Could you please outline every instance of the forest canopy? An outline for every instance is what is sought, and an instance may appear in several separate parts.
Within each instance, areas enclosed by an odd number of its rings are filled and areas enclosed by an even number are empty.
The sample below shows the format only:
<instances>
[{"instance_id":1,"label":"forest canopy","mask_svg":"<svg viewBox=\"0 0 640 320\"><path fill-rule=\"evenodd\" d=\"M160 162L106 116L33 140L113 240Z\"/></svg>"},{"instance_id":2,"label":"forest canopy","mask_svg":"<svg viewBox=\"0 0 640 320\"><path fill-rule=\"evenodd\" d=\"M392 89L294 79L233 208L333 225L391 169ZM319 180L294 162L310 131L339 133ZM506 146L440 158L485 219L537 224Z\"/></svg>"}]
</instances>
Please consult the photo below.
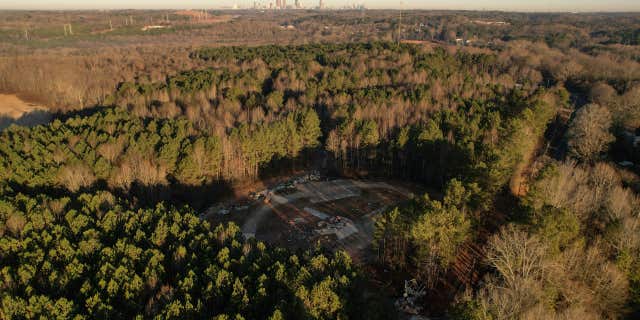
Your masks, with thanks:
<instances>
[{"instance_id":1,"label":"forest canopy","mask_svg":"<svg viewBox=\"0 0 640 320\"><path fill-rule=\"evenodd\" d=\"M187 318L238 319L329 319L340 318L369 319L376 315L358 310L360 274L346 253L325 254L319 251L294 253L281 249L275 249L255 240L245 241L234 224L212 228L189 209L177 209L160 203L155 208L132 210L129 205L106 191L61 198L45 196L5 195L0 199L1 299L2 315L8 319L59 318L89 319L142 318L182 319Z\"/></svg>"},{"instance_id":2,"label":"forest canopy","mask_svg":"<svg viewBox=\"0 0 640 320\"><path fill-rule=\"evenodd\" d=\"M11 126L0 134L0 319L54 318L103 319L155 318L274 319L395 319L398 310L456 319L614 319L637 317L640 307L640 178L640 82L639 17L635 14L594 14L410 11L399 25L396 11L375 10L263 12L248 10L226 16L221 12L178 13L113 11L105 31L105 13L30 13L0 14L0 78L0 91L38 100L58 112L50 123L33 127ZM368 230L364 258L313 242L297 252L244 237L235 223L209 224L205 213L243 192L242 185L268 188L270 178L301 171L321 171L320 178L384 180L420 189L420 194L403 194L402 200L367 213L372 219L356 227ZM146 33L139 29L154 19L176 26ZM268 189L251 201L273 207ZM220 214L219 220L243 222L246 217ZM288 227L297 228L295 219L278 216ZM415 299L409 287L414 284L423 292ZM211 25L201 16L209 14L220 20ZM77 35L69 35L68 24L74 24ZM359 206L356 199L344 198L348 205Z\"/></svg>"}]
</instances>

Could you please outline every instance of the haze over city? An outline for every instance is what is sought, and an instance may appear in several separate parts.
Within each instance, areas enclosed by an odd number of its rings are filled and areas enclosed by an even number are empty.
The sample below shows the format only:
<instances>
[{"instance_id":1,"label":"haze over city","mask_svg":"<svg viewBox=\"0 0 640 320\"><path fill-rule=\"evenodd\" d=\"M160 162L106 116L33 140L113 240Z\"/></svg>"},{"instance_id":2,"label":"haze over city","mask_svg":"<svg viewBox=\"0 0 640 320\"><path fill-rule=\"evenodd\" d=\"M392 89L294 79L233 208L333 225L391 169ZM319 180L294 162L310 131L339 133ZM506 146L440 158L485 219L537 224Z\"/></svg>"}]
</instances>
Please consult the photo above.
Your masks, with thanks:
<instances>
[{"instance_id":1,"label":"haze over city","mask_svg":"<svg viewBox=\"0 0 640 320\"><path fill-rule=\"evenodd\" d=\"M512 1L506 0L483 0L475 1L469 0L455 1L437 0L433 1L417 0L363 0L349 1L328 0L324 1L326 8L340 8L350 5L363 5L367 8L374 9L426 9L449 10L492 10L515 11L543 11L590 12L605 11L609 12L630 11L640 11L640 1L625 0L605 1L589 0L585 1L577 0L552 1L548 0L539 1L533 0ZM115 0L84 1L80 0L63 1L57 0L13 0L0 2L0 9L26 9L49 10L90 9L157 9L180 8L205 8L216 9L237 7L238 8L250 8L255 2L247 0L220 0L216 1L194 0L179 1L175 0L143 0L137 1ZM313 8L318 6L319 1L302 0L301 5L306 8ZM275 4L275 0L261 0L256 3L266 6L271 2ZM293 5L294 0L288 2Z\"/></svg>"}]
</instances>

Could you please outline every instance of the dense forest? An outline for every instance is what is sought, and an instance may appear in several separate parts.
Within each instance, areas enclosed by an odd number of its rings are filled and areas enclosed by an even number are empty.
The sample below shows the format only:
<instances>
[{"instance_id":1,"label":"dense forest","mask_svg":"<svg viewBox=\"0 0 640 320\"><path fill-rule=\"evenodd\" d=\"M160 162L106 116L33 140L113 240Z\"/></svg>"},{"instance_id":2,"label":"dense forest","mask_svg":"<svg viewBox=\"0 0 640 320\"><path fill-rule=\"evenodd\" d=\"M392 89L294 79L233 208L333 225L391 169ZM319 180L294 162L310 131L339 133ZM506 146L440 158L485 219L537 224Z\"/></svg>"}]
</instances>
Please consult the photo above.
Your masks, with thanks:
<instances>
[{"instance_id":1,"label":"dense forest","mask_svg":"<svg viewBox=\"0 0 640 320\"><path fill-rule=\"evenodd\" d=\"M92 116L74 116L62 121L58 119L46 126L40 126L31 129L15 126L2 133L2 182L14 186L20 190L50 190L54 192L58 189L74 192L98 188L110 190L148 203L175 197L195 201L204 194L193 193L194 188L210 185L213 188L204 188L203 192L215 192L222 177L238 175L255 176L259 167L277 158L297 157L301 150L317 145L320 132L318 118L312 109L302 109L293 111L282 119L268 124L238 127L222 137L204 134L186 120L145 119L133 116L123 109L106 108L97 110Z\"/></svg>"},{"instance_id":2,"label":"dense forest","mask_svg":"<svg viewBox=\"0 0 640 320\"><path fill-rule=\"evenodd\" d=\"M554 115L554 109L566 103L566 93L555 87L545 88L527 78L528 73L508 75L509 69L497 61L497 57L488 54L450 53L440 49L430 51L419 47L386 43L281 47L203 49L192 53L193 58L209 61L210 69L184 72L159 83L122 83L112 100L115 105L127 106L135 115L150 117L187 117L201 130L224 135L239 124L270 123L295 110L308 107L318 113L321 124L325 149L329 152L338 170L369 170L379 174L419 177L421 181L440 186L456 175L486 175L486 184L501 184L487 181L506 177L489 177L490 172L506 172L488 166L489 159L500 157L503 161L495 161L496 165L515 167L514 159L530 155L534 146L525 144L536 140ZM512 143L519 139L522 147L511 150L514 154L499 154L501 144ZM501 77L508 77L518 80L503 84ZM477 166L485 163L484 173ZM437 159L428 158L427 154L437 155ZM525 128L524 123L531 123L533 127Z\"/></svg>"},{"instance_id":3,"label":"dense forest","mask_svg":"<svg viewBox=\"0 0 640 320\"><path fill-rule=\"evenodd\" d=\"M480 183L484 191L494 192L510 181L517 189L521 159L529 159L556 111L567 104L567 92L559 87L546 88L519 75L520 82L500 83L508 71L493 55L461 53L451 54L443 50L426 51L419 47L386 43L373 44L207 49L195 51L191 57L210 61L212 68L186 71L157 83L123 82L105 102L125 109L104 108L89 117L75 116L34 129L12 128L2 136L6 146L3 150L6 181L31 189L60 187L73 191L97 185L127 193L139 186L151 189L168 185L197 186L222 180L254 178L273 161L310 156L319 145L329 154L331 167L338 171L370 172L374 175L408 177L441 189L452 177ZM353 68L367 70L362 76L346 72ZM347 59L355 55L363 55L362 59Z\"/></svg>"},{"instance_id":4,"label":"dense forest","mask_svg":"<svg viewBox=\"0 0 640 320\"><path fill-rule=\"evenodd\" d=\"M260 242L245 241L235 225L211 227L189 209L177 209L160 205L153 208L135 210L108 192L87 193L56 198L42 194L34 198L6 190L0 201L2 277L1 313L4 319L84 318L119 319L142 318L182 319L187 318L238 319L275 319L306 318L310 319L349 318L371 319L376 317L375 306L364 313L359 308L365 305L358 289L362 277L344 252L329 255L314 251L295 254L282 249L273 249Z\"/></svg>"},{"instance_id":5,"label":"dense forest","mask_svg":"<svg viewBox=\"0 0 640 320\"><path fill-rule=\"evenodd\" d=\"M418 303L427 315L463 319L613 319L637 317L640 310L640 205L639 150L635 140L640 128L640 55L637 47L639 22L635 15L551 15L495 13L428 13L408 12L401 34L387 12L373 12L369 17L352 12L330 15L303 13L270 18L296 27L295 34L314 33L321 39L345 40L311 44L213 47L120 47L92 53L79 49L51 65L45 53L0 56L0 89L49 103L58 113L50 123L33 127L12 126L0 133L0 319L56 318L393 319L399 315L389 300L398 296L405 280L413 279L425 286L426 294ZM236 224L211 225L198 216L238 184L296 168L318 169L332 176L413 181L428 191L376 215L370 261L362 266L346 254L310 243L307 250L292 251L243 237ZM338 24L348 31L379 30L351 44L346 34L330 32ZM212 30L198 27L176 33L206 35ZM251 13L236 19L244 26L257 17ZM419 41L413 43L389 42L396 37ZM20 40L9 35L16 47Z\"/></svg>"}]
</instances>

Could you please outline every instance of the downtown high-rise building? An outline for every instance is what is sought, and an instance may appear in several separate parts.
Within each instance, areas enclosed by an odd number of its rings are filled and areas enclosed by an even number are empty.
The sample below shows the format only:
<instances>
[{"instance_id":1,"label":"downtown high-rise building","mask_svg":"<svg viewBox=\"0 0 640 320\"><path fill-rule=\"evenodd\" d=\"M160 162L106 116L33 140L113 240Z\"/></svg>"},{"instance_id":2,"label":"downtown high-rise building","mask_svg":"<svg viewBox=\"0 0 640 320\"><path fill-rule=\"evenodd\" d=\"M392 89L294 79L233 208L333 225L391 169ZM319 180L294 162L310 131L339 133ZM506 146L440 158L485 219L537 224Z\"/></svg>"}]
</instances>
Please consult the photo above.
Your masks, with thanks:
<instances>
[{"instance_id":1,"label":"downtown high-rise building","mask_svg":"<svg viewBox=\"0 0 640 320\"><path fill-rule=\"evenodd\" d=\"M323 9L324 7L324 5L323 0L319 0L319 9Z\"/></svg>"}]
</instances>

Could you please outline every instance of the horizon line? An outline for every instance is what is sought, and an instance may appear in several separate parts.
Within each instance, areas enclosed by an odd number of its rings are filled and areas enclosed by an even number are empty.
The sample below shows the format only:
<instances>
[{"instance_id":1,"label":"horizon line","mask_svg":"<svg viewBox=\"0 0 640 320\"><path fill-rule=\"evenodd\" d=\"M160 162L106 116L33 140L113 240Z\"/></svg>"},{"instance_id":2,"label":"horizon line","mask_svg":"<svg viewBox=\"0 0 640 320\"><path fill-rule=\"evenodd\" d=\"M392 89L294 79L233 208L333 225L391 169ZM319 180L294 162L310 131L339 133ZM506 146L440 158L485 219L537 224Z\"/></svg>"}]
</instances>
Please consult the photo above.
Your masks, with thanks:
<instances>
[{"instance_id":1,"label":"horizon line","mask_svg":"<svg viewBox=\"0 0 640 320\"><path fill-rule=\"evenodd\" d=\"M461 12L491 12L514 13L560 13L583 14L606 13L640 13L640 9L626 10L556 10L536 10L538 9L524 10L494 9L463 9L423 8L367 8L363 9L349 8L327 8L321 9L317 8L304 8L298 9L294 8L288 9L272 9L264 8L260 9L248 8L235 8L227 6L223 7L189 7L145 8L128 8L124 7L104 8L65 8L61 9L45 8L0 8L0 11L49 11L53 12L72 11L155 11L178 10L211 10L234 11L271 11L276 12L299 11L383 11L387 10L402 11L426 11Z\"/></svg>"}]
</instances>

